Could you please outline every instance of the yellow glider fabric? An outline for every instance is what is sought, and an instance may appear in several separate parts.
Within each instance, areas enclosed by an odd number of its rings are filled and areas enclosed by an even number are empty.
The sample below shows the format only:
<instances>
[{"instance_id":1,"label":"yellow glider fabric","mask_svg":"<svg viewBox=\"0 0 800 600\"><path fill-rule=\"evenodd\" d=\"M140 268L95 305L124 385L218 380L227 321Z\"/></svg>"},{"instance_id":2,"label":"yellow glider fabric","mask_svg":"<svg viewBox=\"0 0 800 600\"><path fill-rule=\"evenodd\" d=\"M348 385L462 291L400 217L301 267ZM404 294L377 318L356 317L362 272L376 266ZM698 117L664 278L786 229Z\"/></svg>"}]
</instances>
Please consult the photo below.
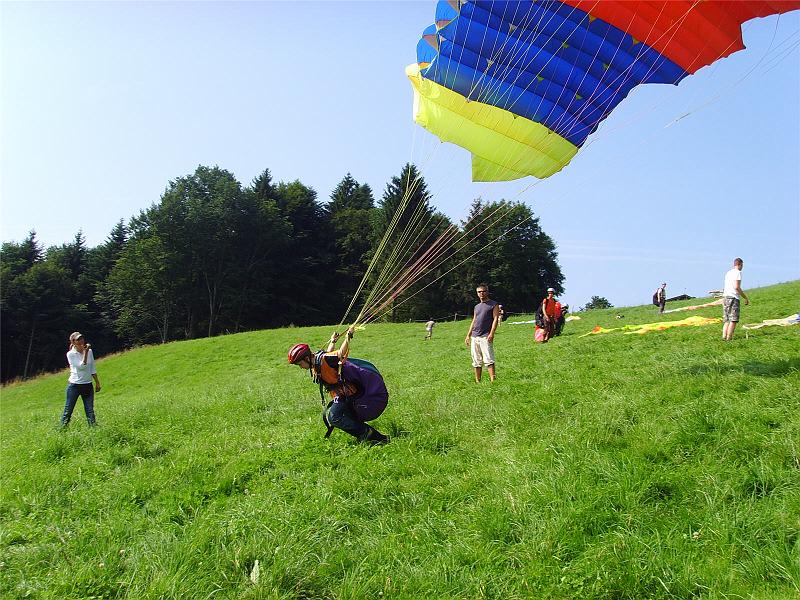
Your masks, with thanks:
<instances>
[{"instance_id":1,"label":"yellow glider fabric","mask_svg":"<svg viewBox=\"0 0 800 600\"><path fill-rule=\"evenodd\" d=\"M721 323L721 318L711 318L705 317L693 316L677 321L671 321L629 326L624 327L626 335L633 334L644 334L653 331L662 331L670 328L684 326L702 326L712 324Z\"/></svg>"},{"instance_id":2,"label":"yellow glider fabric","mask_svg":"<svg viewBox=\"0 0 800 600\"><path fill-rule=\"evenodd\" d=\"M453 143L469 150L473 156L472 169L473 181L501 181L517 179L530 175L540 178L549 177L566 166L577 152L577 146L540 124L497 107L475 101L468 101L465 97L421 76L419 65L415 63L405 69L414 89L414 121L444 141Z\"/></svg>"},{"instance_id":3,"label":"yellow glider fabric","mask_svg":"<svg viewBox=\"0 0 800 600\"><path fill-rule=\"evenodd\" d=\"M636 334L643 334L654 331L662 331L673 327L690 326L702 326L721 322L721 318L711 318L705 317L693 316L677 321L667 321L636 325L629 325L619 328L612 328L608 329L597 326L591 331L578 337L583 337L591 335L603 334L620 330L624 331L625 335Z\"/></svg>"},{"instance_id":4,"label":"yellow glider fabric","mask_svg":"<svg viewBox=\"0 0 800 600\"><path fill-rule=\"evenodd\" d=\"M621 328L604 328L600 326L595 326L591 331L578 337L585 337L591 335L595 335L608 333L619 330Z\"/></svg>"}]
</instances>

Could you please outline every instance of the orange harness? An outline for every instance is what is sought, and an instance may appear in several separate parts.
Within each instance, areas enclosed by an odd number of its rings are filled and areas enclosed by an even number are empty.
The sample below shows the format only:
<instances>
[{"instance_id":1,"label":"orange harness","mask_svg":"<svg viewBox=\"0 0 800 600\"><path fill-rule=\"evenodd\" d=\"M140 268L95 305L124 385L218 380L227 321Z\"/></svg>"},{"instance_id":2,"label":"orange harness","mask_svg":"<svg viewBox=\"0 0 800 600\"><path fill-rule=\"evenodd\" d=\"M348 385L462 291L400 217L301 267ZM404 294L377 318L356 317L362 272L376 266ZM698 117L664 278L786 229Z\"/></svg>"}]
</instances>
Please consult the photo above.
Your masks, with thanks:
<instances>
[{"instance_id":1,"label":"orange harness","mask_svg":"<svg viewBox=\"0 0 800 600\"><path fill-rule=\"evenodd\" d=\"M358 387L352 383L341 381L341 363L336 352L321 352L316 355L312 365L312 378L328 391L331 397L342 396L349 397L358 394ZM337 357L338 368L332 366L325 357Z\"/></svg>"}]
</instances>

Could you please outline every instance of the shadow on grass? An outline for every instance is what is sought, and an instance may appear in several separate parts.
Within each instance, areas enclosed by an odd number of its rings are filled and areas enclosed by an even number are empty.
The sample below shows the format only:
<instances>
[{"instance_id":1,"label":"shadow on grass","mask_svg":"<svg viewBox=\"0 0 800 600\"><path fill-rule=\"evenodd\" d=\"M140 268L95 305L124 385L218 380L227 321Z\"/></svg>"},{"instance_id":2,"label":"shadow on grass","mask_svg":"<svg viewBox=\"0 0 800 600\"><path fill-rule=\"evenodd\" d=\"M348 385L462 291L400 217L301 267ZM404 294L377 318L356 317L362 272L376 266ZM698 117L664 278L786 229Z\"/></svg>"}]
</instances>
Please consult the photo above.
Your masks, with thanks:
<instances>
[{"instance_id":1,"label":"shadow on grass","mask_svg":"<svg viewBox=\"0 0 800 600\"><path fill-rule=\"evenodd\" d=\"M800 357L793 358L768 362L760 362L758 361L745 363L743 368L745 372L752 375L770 377L782 377L791 373L800 371Z\"/></svg>"},{"instance_id":2,"label":"shadow on grass","mask_svg":"<svg viewBox=\"0 0 800 600\"><path fill-rule=\"evenodd\" d=\"M783 377L793 372L800 371L800 358L791 358L767 362L759 361L748 361L743 363L727 365L721 365L717 363L707 364L698 364L687 367L684 372L690 375L702 375L712 373L723 373L742 372L749 375L764 377Z\"/></svg>"},{"instance_id":3,"label":"shadow on grass","mask_svg":"<svg viewBox=\"0 0 800 600\"><path fill-rule=\"evenodd\" d=\"M403 426L398 423L394 421L389 421L387 430L385 433L391 437L389 438L400 438L408 436L411 434L411 431L403 428Z\"/></svg>"}]
</instances>

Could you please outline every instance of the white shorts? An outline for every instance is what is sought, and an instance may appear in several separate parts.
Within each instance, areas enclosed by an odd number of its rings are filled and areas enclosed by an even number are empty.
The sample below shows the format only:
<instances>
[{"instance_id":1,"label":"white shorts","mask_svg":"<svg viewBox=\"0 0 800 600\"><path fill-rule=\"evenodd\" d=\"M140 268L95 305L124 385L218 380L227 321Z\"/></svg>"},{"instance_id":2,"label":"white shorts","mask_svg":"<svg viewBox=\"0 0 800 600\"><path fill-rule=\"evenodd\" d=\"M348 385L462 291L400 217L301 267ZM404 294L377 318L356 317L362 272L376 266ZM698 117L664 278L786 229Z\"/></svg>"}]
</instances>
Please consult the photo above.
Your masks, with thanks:
<instances>
[{"instance_id":1,"label":"white shorts","mask_svg":"<svg viewBox=\"0 0 800 600\"><path fill-rule=\"evenodd\" d=\"M472 364L475 368L483 366L487 366L494 365L495 361L493 350L493 345L489 342L487 337L473 337L471 339L471 346Z\"/></svg>"}]
</instances>

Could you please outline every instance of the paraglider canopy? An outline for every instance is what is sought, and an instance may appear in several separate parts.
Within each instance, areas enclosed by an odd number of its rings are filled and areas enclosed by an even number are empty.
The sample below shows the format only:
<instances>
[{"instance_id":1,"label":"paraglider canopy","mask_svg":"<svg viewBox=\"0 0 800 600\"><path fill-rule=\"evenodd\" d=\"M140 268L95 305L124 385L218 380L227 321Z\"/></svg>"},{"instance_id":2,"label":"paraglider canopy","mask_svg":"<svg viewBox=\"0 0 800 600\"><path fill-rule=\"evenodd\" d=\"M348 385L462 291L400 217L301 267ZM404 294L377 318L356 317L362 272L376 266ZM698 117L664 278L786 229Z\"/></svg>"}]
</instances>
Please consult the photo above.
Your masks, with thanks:
<instances>
[{"instance_id":1,"label":"paraglider canopy","mask_svg":"<svg viewBox=\"0 0 800 600\"><path fill-rule=\"evenodd\" d=\"M414 120L440 138L471 151L473 181L513 180L530 175L545 179L565 167L590 135L635 86L647 83L676 84L702 67L744 48L740 26L750 19L800 9L798 0L697 0L649 1L585 0L441 1L436 6L435 23L426 28L417 46L417 62L405 69L414 89Z\"/></svg>"}]
</instances>

